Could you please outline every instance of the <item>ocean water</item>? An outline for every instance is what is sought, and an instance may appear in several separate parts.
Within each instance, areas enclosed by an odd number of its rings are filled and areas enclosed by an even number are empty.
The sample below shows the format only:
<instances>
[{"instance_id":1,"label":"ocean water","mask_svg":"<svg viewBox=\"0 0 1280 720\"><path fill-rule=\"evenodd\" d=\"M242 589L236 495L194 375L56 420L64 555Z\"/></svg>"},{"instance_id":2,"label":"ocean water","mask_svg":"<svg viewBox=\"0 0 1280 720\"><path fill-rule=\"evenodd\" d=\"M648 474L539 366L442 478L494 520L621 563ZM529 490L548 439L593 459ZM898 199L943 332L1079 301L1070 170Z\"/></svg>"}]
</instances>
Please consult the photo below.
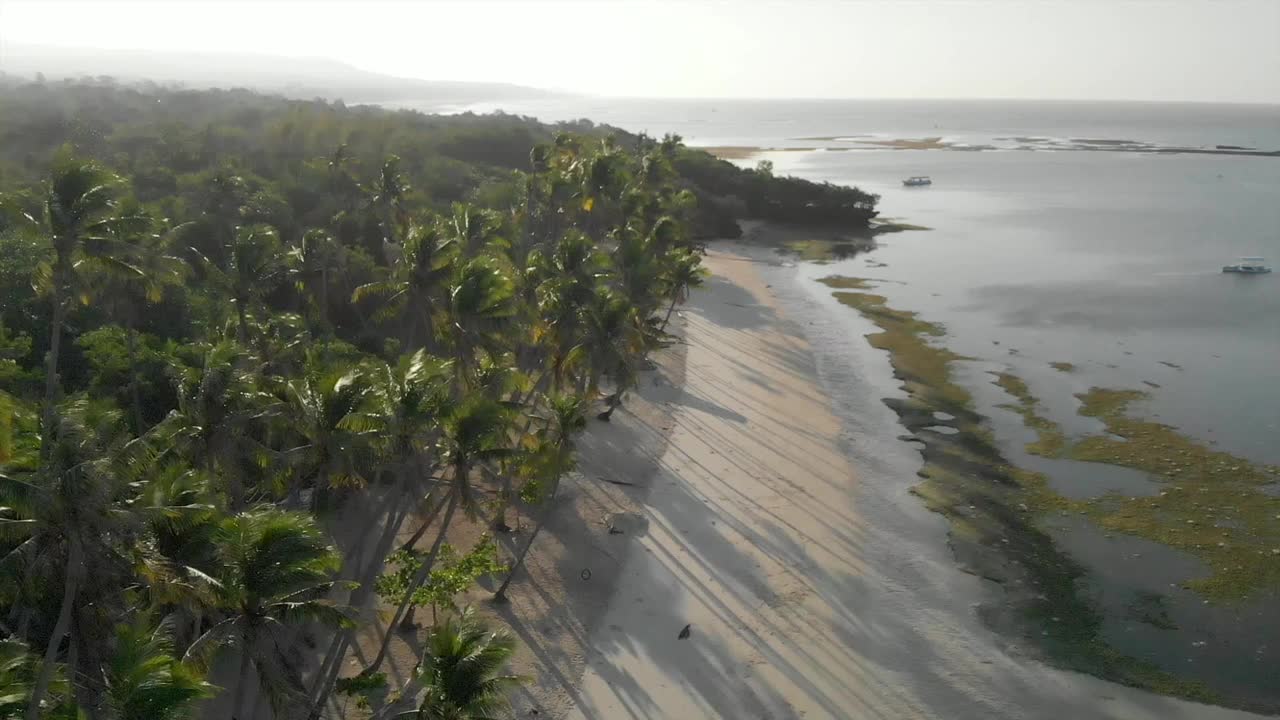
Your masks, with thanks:
<instances>
[{"instance_id":1,"label":"ocean water","mask_svg":"<svg viewBox=\"0 0 1280 720\"><path fill-rule=\"evenodd\" d=\"M777 171L837 182L851 182L882 195L882 213L934 229L881 237L881 247L871 254L828 266L806 266L802 272L815 279L832 273L892 280L881 289L894 306L915 311L948 327L948 345L960 353L1002 364L1024 377L1047 403L1055 421L1083 430L1070 395L1093 386L1132 387L1150 392L1148 414L1222 448L1264 463L1280 463L1280 279L1280 274L1252 277L1222 274L1219 267L1241 255L1263 255L1280 264L1280 158L1137 154L1117 152L975 152L899 150L838 153L771 153ZM902 188L900 177L929 173L936 184L922 189ZM1078 370L1066 376L1047 367L1051 361L1072 361Z\"/></svg>"},{"instance_id":2,"label":"ocean water","mask_svg":"<svg viewBox=\"0 0 1280 720\"><path fill-rule=\"evenodd\" d=\"M1185 103L1131 103L1072 101L912 100L662 100L623 98L560 97L533 101L479 104L446 109L453 112L505 112L536 117L549 122L583 118L657 136L674 131L691 144L707 146L738 145L774 147L813 147L812 138L900 138L943 137L963 142L984 142L996 138L1028 137L1132 140L1179 146L1233 145L1280 151L1280 106L1220 105ZM401 107L431 108L427 103L401 103Z\"/></svg>"},{"instance_id":3,"label":"ocean water","mask_svg":"<svg viewBox=\"0 0 1280 720\"><path fill-rule=\"evenodd\" d=\"M1223 274L1220 266L1242 255L1263 255L1280 268L1280 157L1147 152L1159 148L1214 149L1221 145L1280 151L1280 106L974 101L661 101L562 99L500 108L550 121L585 118L655 135L676 131L691 145L774 148L739 163L772 160L776 173L857 186L881 195L880 214L932 229L882 235L877 250L845 260L770 270L770 278L793 281L807 299L796 311L828 314L832 321L818 324L863 333L817 279L834 274L875 279L890 305L946 326L945 345L974 360L956 365L957 380L970 389L1007 457L1018 464L1047 473L1056 489L1076 499L1113 491L1136 495L1158 492L1157 484L1137 471L1031 457L1021 447L1030 438L1019 417L996 406L1011 400L991 383L993 371L1011 370L1027 382L1045 414L1071 435L1099 432L1100 423L1078 415L1075 395L1096 386L1145 390L1149 396L1132 410L1255 463L1280 465L1280 272L1258 278ZM1105 613L1104 633L1113 646L1178 673L1191 672L1232 696L1274 705L1280 702L1280 685L1274 671L1280 640L1276 593L1231 606L1211 606L1179 585L1207 571L1196 559L1140 539L1107 535L1083 522L1062 519L1051 528L1062 549L1090 570L1081 587ZM847 417L868 414L867 403L899 391L885 388L829 388ZM1133 620L1129 607L1158 596L1178 630L1159 629ZM810 337L820 353L865 356L856 337ZM865 142L939 137L947 149L892 149ZM862 426L867 441L896 443L894 430ZM902 178L930 174L932 187L904 188ZM841 379L855 384L871 376L847 366ZM916 482L910 467L899 470L903 487ZM1073 362L1071 374L1052 370L1050 362Z\"/></svg>"}]
</instances>

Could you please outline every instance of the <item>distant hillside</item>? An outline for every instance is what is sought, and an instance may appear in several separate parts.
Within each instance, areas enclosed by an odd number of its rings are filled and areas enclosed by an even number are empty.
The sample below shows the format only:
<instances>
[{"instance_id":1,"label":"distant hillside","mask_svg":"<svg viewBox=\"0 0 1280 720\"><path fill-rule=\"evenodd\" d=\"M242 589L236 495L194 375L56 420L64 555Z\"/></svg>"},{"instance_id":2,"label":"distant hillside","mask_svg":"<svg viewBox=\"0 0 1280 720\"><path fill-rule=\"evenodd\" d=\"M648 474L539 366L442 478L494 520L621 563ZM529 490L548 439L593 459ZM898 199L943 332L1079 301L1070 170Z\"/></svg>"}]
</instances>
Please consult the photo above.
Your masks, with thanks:
<instances>
[{"instance_id":1,"label":"distant hillside","mask_svg":"<svg viewBox=\"0 0 1280 720\"><path fill-rule=\"evenodd\" d=\"M369 72L331 59L257 55L60 48L6 43L0 46L0 72L30 80L40 73L49 79L96 77L106 76L126 81L150 81L164 85L177 85L195 89L244 87L301 99L323 98L351 103L416 100L440 107L489 101L551 96L549 91L510 84L440 81L403 78Z\"/></svg>"}]
</instances>

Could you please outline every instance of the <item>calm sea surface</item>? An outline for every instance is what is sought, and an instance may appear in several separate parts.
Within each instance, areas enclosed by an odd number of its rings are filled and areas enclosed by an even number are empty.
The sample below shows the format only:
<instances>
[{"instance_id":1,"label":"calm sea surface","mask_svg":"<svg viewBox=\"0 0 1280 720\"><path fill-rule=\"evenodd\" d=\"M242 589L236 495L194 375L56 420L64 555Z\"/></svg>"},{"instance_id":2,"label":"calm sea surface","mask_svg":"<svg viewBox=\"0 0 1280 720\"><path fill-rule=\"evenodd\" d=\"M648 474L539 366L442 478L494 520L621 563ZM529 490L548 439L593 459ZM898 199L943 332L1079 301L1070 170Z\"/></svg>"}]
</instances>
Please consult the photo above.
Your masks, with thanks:
<instances>
[{"instance_id":1,"label":"calm sea surface","mask_svg":"<svg viewBox=\"0 0 1280 720\"><path fill-rule=\"evenodd\" d=\"M690 144L779 148L845 147L850 149L773 151L740 162L773 161L776 173L853 185L881 195L881 215L933 228L884 236L874 253L826 265L800 264L790 275L806 299L793 310L826 314L830 337L811 338L820 354L839 350L852 359L848 336L861 331L816 279L835 274L878 279L891 305L947 326L946 345L974 361L956 364L956 379L970 389L1011 461L1046 473L1060 493L1079 498L1114 491L1135 495L1157 491L1153 480L1130 470L1028 456L1021 447L1030 438L1019 417L995 407L1011 400L991 384L991 371L1011 370L1026 380L1047 415L1072 435L1099 431L1101 424L1078 415L1074 395L1094 386L1142 389L1150 396L1133 410L1254 462L1280 464L1280 272L1258 277L1223 275L1220 266L1242 255L1263 255L1280 267L1280 158L1115 151L1117 141L1154 147L1212 148L1221 145L1280 151L1280 106L968 101L652 101L577 98L503 106L502 110L553 121L584 118L654 135L677 132ZM1080 520L1061 519L1051 529L1062 548L1090 570L1083 589L1105 613L1104 633L1117 648L1179 673L1188 672L1233 695L1274 704L1280 696L1274 670L1280 650L1280 621L1274 592L1233 607L1212 607L1179 585L1207 571L1196 559L1143 540L1104 534ZM857 141L927 137L955 145L999 148L983 151L867 149ZM1161 597L1177 630L1160 629L1133 620L1129 607L1141 597ZM829 388L855 415L868 393ZM911 175L932 175L933 186L908 190L900 181ZM1074 363L1077 371L1063 374L1048 367L1057 360ZM847 385L865 377L850 366ZM501 108L491 105L466 108L483 113ZM909 467L902 482L915 482Z\"/></svg>"}]
</instances>

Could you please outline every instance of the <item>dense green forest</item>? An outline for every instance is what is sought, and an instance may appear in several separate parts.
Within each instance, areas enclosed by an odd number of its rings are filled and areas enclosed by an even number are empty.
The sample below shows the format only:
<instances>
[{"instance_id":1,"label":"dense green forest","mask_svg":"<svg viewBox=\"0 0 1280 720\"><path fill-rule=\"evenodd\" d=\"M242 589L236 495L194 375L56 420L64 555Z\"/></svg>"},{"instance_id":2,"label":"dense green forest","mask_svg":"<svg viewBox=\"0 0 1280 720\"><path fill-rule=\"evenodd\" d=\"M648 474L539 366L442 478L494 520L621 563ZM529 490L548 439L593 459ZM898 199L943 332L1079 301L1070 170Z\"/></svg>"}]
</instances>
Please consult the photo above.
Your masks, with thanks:
<instances>
[{"instance_id":1,"label":"dense green forest","mask_svg":"<svg viewBox=\"0 0 1280 720\"><path fill-rule=\"evenodd\" d=\"M593 416L606 422L634 385L647 354L663 345L673 309L702 278L702 244L707 238L736 235L738 218L821 223L864 231L875 214L875 195L737 168L670 138L637 136L583 122L552 126L510 115L435 116L265 96L242 90L194 92L96 82L24 83L0 78L0 698L0 718L96 718L130 720L198 717L204 701L218 695L233 717L250 718L258 688L282 718L320 718L333 691L355 695L386 682L380 671L392 633L412 624L416 606L433 609L417 680L423 717L490 717L514 680L500 674L513 642L452 602L481 575L498 577L497 597L519 591L519 567L538 533L510 558L484 537L474 548L454 548L444 541L450 523L484 520L500 533L515 507L537 507L575 466L575 440ZM377 657L356 677L343 677L356 612L376 595L396 609ZM366 503L379 524L363 533L369 552L337 553L326 528L337 511L354 503ZM392 552L398 530L411 516L431 543ZM325 639L313 652L298 650L303 635Z\"/></svg>"}]
</instances>

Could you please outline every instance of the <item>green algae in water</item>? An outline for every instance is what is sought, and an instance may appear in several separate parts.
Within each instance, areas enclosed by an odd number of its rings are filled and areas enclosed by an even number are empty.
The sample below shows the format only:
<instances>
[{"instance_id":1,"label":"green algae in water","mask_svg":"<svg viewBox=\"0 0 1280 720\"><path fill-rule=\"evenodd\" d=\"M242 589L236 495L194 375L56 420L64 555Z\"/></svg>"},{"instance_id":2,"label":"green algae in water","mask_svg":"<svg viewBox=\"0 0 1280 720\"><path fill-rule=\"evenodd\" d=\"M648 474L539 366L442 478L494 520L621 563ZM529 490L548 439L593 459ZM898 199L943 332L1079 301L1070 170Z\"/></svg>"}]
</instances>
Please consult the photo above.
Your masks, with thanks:
<instances>
[{"instance_id":1,"label":"green algae in water","mask_svg":"<svg viewBox=\"0 0 1280 720\"><path fill-rule=\"evenodd\" d=\"M1066 438L1058 424L1039 414L1039 400L1031 394L1029 388L1022 379L1008 372L996 373L996 384L1018 401L1016 405L1004 405L1000 406L1020 414L1025 425L1036 432L1038 439L1025 445L1025 450L1032 454L1050 458L1061 456L1066 447Z\"/></svg>"},{"instance_id":2,"label":"green algae in water","mask_svg":"<svg viewBox=\"0 0 1280 720\"><path fill-rule=\"evenodd\" d=\"M949 519L951 547L965 570L1002 585L1010 606L983 609L984 620L1001 630L1020 634L1056 664L1123 684L1202 702L1223 702L1224 698L1200 681L1172 674L1153 664L1116 651L1101 637L1102 617L1077 586L1085 570L1060 551L1037 522L1047 513L1086 512L1085 504L1067 499L1051 490L1045 475L1009 465L1000 454L992 434L972 408L972 396L951 379L949 362L966 358L928 341L946 334L942 326L922 320L914 313L889 308L884 296L849 290L870 288L866 279L831 277L821 281L838 290L833 296L874 322L881 330L866 337L872 346L888 351L891 365L910 397L906 400L885 400L898 414L901 422L924 443L924 465L918 473L924 480L911 490L931 509ZM1036 445L1046 453L1062 454L1067 444L1061 430L1036 412L1038 403L1021 380L1009 374L1002 383L1019 402L1015 409L1038 425ZM926 426L938 424L937 411L953 414L955 434L918 433Z\"/></svg>"},{"instance_id":3,"label":"green algae in water","mask_svg":"<svg viewBox=\"0 0 1280 720\"><path fill-rule=\"evenodd\" d=\"M820 279L819 281L828 286L837 289L848 289L869 290L872 286L870 281L862 278L856 278L841 276L829 276Z\"/></svg>"},{"instance_id":4,"label":"green algae in water","mask_svg":"<svg viewBox=\"0 0 1280 720\"><path fill-rule=\"evenodd\" d=\"M802 260L822 264L832 261L847 259L857 254L871 249L872 245L866 242L838 241L815 239L785 241L782 245L784 249L796 255Z\"/></svg>"},{"instance_id":5,"label":"green algae in water","mask_svg":"<svg viewBox=\"0 0 1280 720\"><path fill-rule=\"evenodd\" d=\"M1072 362L1061 361L1050 362L1050 366L1057 371L1065 373L1070 373L1075 371L1076 367Z\"/></svg>"},{"instance_id":6,"label":"green algae in water","mask_svg":"<svg viewBox=\"0 0 1280 720\"><path fill-rule=\"evenodd\" d=\"M888 308L886 297L869 293L841 291L833 294L840 302L856 309L881 328L882 332L866 336L872 346L889 352L891 364L909 392L924 404L945 412L971 407L972 400L968 393L950 380L948 365L952 360L967 359L945 348L932 345L924 338L945 336L945 329L941 325L920 320L915 313ZM830 277L819 281L836 288L865 288L866 279Z\"/></svg>"},{"instance_id":7,"label":"green algae in water","mask_svg":"<svg viewBox=\"0 0 1280 720\"><path fill-rule=\"evenodd\" d=\"M1026 445L1027 452L1046 457L1064 457L1137 470L1154 475L1169 486L1155 497L1112 494L1083 502L1066 502L1065 508L1085 515L1106 530L1138 536L1190 553L1205 562L1212 572L1210 576L1189 581L1185 586L1214 601L1243 600L1259 589L1280 586L1280 497L1271 496L1265 488L1276 481L1276 468L1260 468L1241 458L1207 447L1163 424L1136 418L1127 413L1132 403L1148 398L1145 391L1096 388L1076 396L1081 400L1080 415L1103 420L1108 434L1088 436L1068 446L1060 426L1037 413L1039 403L1022 379L1009 373L998 373L996 383L1019 402L1005 407L1021 415L1026 426L1036 431L1038 440Z\"/></svg>"},{"instance_id":8,"label":"green algae in water","mask_svg":"<svg viewBox=\"0 0 1280 720\"><path fill-rule=\"evenodd\" d=\"M1073 445L1069 454L1074 459L1112 464L1141 470L1163 478L1170 486L1157 497L1106 497L1090 502L1086 513L1102 527L1150 539L1198 556L1213 570L1211 576L1189 582L1187 586L1216 601L1239 600L1262 588L1280 586L1280 497L1270 496L1265 487L1277 481L1277 468L1256 466L1241 458L1208 447L1163 424L1129 416L1129 405L1148 396L1142 391L1095 388L1077 396L1082 402L1080 414L1103 420L1109 435L1090 436Z\"/></svg>"}]
</instances>

